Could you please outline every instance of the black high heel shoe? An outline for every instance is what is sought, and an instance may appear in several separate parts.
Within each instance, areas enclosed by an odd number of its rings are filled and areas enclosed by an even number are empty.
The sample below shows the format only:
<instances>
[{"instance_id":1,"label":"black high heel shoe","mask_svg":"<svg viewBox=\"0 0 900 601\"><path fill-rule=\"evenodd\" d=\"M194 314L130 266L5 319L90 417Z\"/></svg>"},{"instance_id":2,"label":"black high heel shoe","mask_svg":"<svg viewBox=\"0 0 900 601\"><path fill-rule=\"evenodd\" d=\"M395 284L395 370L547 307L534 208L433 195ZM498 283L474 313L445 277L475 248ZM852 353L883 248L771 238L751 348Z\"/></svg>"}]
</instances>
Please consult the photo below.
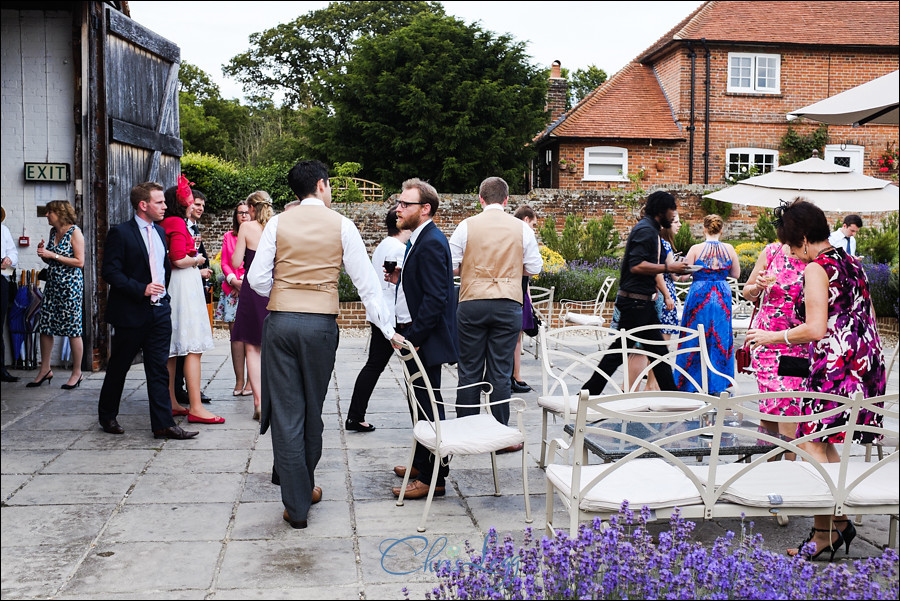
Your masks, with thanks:
<instances>
[{"instance_id":1,"label":"black high heel shoe","mask_svg":"<svg viewBox=\"0 0 900 601\"><path fill-rule=\"evenodd\" d=\"M844 519L842 520L833 520L833 524L845 523L848 525L841 531L839 530L842 536L845 547L845 554L849 555L849 548L850 544L857 534L856 528L850 519Z\"/></svg>"},{"instance_id":2,"label":"black high heel shoe","mask_svg":"<svg viewBox=\"0 0 900 601\"><path fill-rule=\"evenodd\" d=\"M71 390L76 388L80 386L81 383L84 379L85 377L82 373L82 375L79 379L75 384L70 385L66 383L66 384L61 385L61 389L66 390Z\"/></svg>"},{"instance_id":3,"label":"black high heel shoe","mask_svg":"<svg viewBox=\"0 0 900 601\"><path fill-rule=\"evenodd\" d=\"M804 556L810 561L814 561L821 555L829 550L830 554L828 560L829 562L833 561L836 551L846 542L840 530L834 529L823 529L811 528L810 534L804 542L799 546L795 557ZM816 553L811 555L803 552L803 548L812 540L816 532L822 532L837 533L838 538L829 545L825 545L821 549L817 549Z\"/></svg>"},{"instance_id":4,"label":"black high heel shoe","mask_svg":"<svg viewBox=\"0 0 900 601\"><path fill-rule=\"evenodd\" d=\"M27 383L25 386L31 388L41 386L46 380L49 385L53 377L52 371L48 371L40 380Z\"/></svg>"}]
</instances>

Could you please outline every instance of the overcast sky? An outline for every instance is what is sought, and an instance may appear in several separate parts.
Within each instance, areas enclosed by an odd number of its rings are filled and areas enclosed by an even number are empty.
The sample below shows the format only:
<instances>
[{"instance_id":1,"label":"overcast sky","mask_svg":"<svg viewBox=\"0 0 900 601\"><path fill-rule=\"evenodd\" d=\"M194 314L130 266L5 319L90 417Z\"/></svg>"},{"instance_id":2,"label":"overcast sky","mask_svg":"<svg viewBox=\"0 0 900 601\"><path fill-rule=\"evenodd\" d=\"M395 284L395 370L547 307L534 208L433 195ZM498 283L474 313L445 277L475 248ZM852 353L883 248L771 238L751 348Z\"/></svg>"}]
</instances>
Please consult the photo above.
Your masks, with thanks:
<instances>
[{"instance_id":1,"label":"overcast sky","mask_svg":"<svg viewBox=\"0 0 900 601\"><path fill-rule=\"evenodd\" d=\"M593 64L612 75L649 46L702 3L698 1L623 2L535 2L443 1L446 12L469 23L480 21L483 28L500 33L509 33L518 41L524 41L535 65L547 67L556 59L572 71ZM211 2L133 0L129 3L133 19L180 46L182 59L203 69L219 84L224 98L243 98L241 85L222 74L221 67L233 57L249 49L249 35L292 20L310 11L326 7L327 1L274 2Z\"/></svg>"}]
</instances>

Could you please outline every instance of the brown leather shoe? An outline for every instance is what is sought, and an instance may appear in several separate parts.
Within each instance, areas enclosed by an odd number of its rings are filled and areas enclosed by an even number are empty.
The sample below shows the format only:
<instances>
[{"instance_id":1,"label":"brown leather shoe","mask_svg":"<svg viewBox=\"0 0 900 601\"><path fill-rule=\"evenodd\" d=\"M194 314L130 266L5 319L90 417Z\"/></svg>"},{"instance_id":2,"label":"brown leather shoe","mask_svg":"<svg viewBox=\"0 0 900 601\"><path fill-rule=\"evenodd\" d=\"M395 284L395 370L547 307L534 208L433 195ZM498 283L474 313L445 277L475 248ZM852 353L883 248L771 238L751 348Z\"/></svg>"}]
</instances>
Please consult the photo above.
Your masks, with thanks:
<instances>
[{"instance_id":1,"label":"brown leather shoe","mask_svg":"<svg viewBox=\"0 0 900 601\"><path fill-rule=\"evenodd\" d=\"M320 486L315 486L312 491L311 500L311 504L315 504L320 502L322 498L322 490Z\"/></svg>"},{"instance_id":2,"label":"brown leather shoe","mask_svg":"<svg viewBox=\"0 0 900 601\"><path fill-rule=\"evenodd\" d=\"M123 427L119 424L115 418L107 421L102 420L99 422L102 429L106 432L112 434L123 434L125 431Z\"/></svg>"},{"instance_id":3,"label":"brown leather shoe","mask_svg":"<svg viewBox=\"0 0 900 601\"><path fill-rule=\"evenodd\" d=\"M405 475L407 470L406 466L396 466L392 469L396 476L403 478ZM414 466L410 472L410 478L413 479L419 477L419 472Z\"/></svg>"},{"instance_id":4,"label":"brown leather shoe","mask_svg":"<svg viewBox=\"0 0 900 601\"><path fill-rule=\"evenodd\" d=\"M284 509L283 516L284 521L288 522L291 527L295 529L305 529L307 526L307 520L292 520L289 515L287 509Z\"/></svg>"},{"instance_id":5,"label":"brown leather shoe","mask_svg":"<svg viewBox=\"0 0 900 601\"><path fill-rule=\"evenodd\" d=\"M428 495L430 488L428 485L418 480L413 480L409 482L404 495L404 499L415 499L424 498ZM441 486L435 486L434 491L434 497L443 496L445 495L445 487ZM398 486L391 489L395 497L399 497L401 492L401 487Z\"/></svg>"},{"instance_id":6,"label":"brown leather shoe","mask_svg":"<svg viewBox=\"0 0 900 601\"><path fill-rule=\"evenodd\" d=\"M184 431L181 427L176 425L165 429L154 431L154 438L159 439L167 438L166 439L186 440L194 437L198 435L199 431Z\"/></svg>"},{"instance_id":7,"label":"brown leather shoe","mask_svg":"<svg viewBox=\"0 0 900 601\"><path fill-rule=\"evenodd\" d=\"M497 454L501 454L517 452L523 450L523 443L519 443L514 445L509 446L496 451Z\"/></svg>"}]
</instances>

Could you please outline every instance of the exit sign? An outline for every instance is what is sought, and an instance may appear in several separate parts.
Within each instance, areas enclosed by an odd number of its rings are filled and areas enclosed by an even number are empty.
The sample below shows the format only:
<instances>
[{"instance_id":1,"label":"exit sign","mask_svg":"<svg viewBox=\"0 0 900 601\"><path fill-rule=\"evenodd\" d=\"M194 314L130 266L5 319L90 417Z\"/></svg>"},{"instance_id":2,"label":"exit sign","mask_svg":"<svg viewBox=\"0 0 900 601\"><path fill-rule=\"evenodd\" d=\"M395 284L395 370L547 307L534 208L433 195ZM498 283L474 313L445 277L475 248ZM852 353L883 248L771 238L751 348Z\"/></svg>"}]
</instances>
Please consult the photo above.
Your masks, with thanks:
<instances>
[{"instance_id":1,"label":"exit sign","mask_svg":"<svg viewBox=\"0 0 900 601\"><path fill-rule=\"evenodd\" d=\"M70 182L70 165L65 163L24 163L25 181L40 182Z\"/></svg>"}]
</instances>

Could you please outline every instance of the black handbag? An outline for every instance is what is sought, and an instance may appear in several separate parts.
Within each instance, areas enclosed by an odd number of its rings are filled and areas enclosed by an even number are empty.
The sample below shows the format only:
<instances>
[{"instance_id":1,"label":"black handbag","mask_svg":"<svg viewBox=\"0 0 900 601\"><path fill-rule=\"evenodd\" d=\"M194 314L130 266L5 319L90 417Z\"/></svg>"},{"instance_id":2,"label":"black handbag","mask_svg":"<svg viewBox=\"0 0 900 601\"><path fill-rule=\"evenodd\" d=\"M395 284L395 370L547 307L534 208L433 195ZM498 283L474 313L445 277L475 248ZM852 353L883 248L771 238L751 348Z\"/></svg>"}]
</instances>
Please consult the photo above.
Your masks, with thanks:
<instances>
[{"instance_id":1,"label":"black handbag","mask_svg":"<svg viewBox=\"0 0 900 601\"><path fill-rule=\"evenodd\" d=\"M810 374L810 363L809 359L804 357L780 356L778 364L777 375L784 377L792 377L807 378Z\"/></svg>"}]
</instances>

